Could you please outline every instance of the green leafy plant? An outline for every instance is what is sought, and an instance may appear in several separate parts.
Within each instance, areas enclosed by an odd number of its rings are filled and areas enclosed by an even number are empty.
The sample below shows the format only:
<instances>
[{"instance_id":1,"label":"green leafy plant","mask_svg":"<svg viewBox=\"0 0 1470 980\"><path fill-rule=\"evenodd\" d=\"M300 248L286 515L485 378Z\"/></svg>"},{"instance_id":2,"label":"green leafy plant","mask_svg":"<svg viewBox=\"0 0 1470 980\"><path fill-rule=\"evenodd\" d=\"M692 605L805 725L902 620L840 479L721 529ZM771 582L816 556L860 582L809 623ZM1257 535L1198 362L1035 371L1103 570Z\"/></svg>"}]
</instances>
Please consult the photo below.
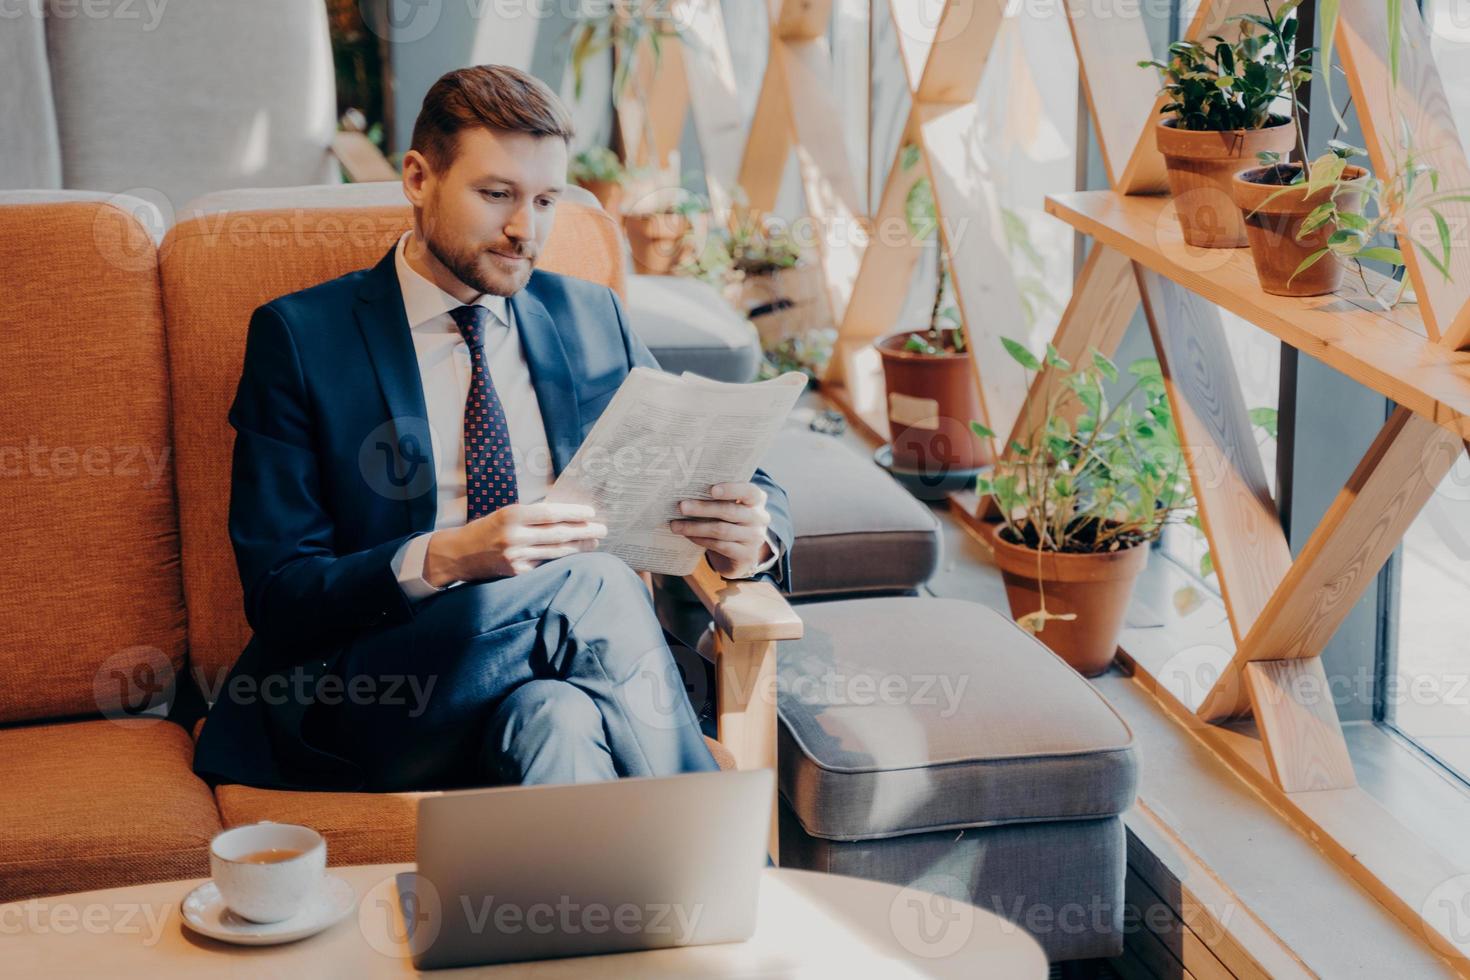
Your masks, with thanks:
<instances>
[{"instance_id":1,"label":"green leafy plant","mask_svg":"<svg viewBox=\"0 0 1470 980\"><path fill-rule=\"evenodd\" d=\"M940 355L949 351L960 352L965 350L966 338L962 320L953 302L948 302L952 289L951 272L945 250L940 242L937 251L937 281L927 329L924 333L911 333L905 343L904 350L929 355ZM918 179L911 186L905 201L905 219L910 234L916 241L928 242L936 238L939 227L939 218L931 180L926 176ZM909 143L902 148L899 166L907 173L919 164L920 152L917 145Z\"/></svg>"},{"instance_id":2,"label":"green leafy plant","mask_svg":"<svg viewBox=\"0 0 1470 980\"><path fill-rule=\"evenodd\" d=\"M1452 202L1470 203L1470 195L1460 190L1440 190L1440 173L1417 154L1410 128L1399 114L1396 99L1390 97L1390 130L1399 135L1388 177L1345 178L1349 159L1367 155L1367 151L1334 138L1347 126L1327 86L1328 102L1337 125L1326 153L1309 160L1304 148L1303 121L1306 111L1291 92L1292 114L1298 133L1298 153L1305 165L1284 164L1273 154L1261 154L1262 164L1272 167L1272 180L1285 186L1265 201L1293 191L1310 194L1331 187L1329 199L1315 208L1301 224L1298 240L1327 225L1334 227L1325 245L1306 256L1292 274L1293 278L1331 253L1353 261L1365 290L1384 308L1393 308L1403 297L1409 277L1397 274L1405 259L1398 243L1408 236L1428 262L1449 282L1453 246L1449 222L1439 207ZM1389 42L1390 92L1397 92L1401 57L1402 0L1385 0ZM1341 0L1321 0L1317 10L1321 21L1322 63L1329 66ZM1433 217L1436 240L1428 245L1407 235L1406 216L1421 209ZM1365 260L1381 261L1394 267L1389 281L1395 288L1374 289L1361 263ZM1372 216L1343 204L1361 194L1372 207ZM1301 0L1289 0L1270 21L1278 23L1298 6ZM1394 245L1379 244L1386 235L1398 239ZM1269 17L1271 0L1262 0Z\"/></svg>"},{"instance_id":3,"label":"green leafy plant","mask_svg":"<svg viewBox=\"0 0 1470 980\"><path fill-rule=\"evenodd\" d=\"M1016 340L1002 339L1007 354L1032 376L1047 369L1043 401L1033 416L1035 425L1011 443L990 474L977 482L977 493L994 499L1002 520L1000 535L1008 542L1037 550L1037 582L1041 580L1041 552L1107 553L1155 541L1168 523L1187 523L1194 509L1194 498L1179 435L1167 399L1161 369L1155 359L1140 359L1127 367L1132 384L1117 400L1108 399L1105 387L1118 381L1120 373L1113 361L1093 349L1084 363L1074 366L1049 344L1040 359ZM1043 584L1040 609L1018 620L1026 629L1040 633L1049 619L1065 618L1047 612ZM995 443L996 434L980 422L970 422L974 433Z\"/></svg>"},{"instance_id":4,"label":"green leafy plant","mask_svg":"<svg viewBox=\"0 0 1470 980\"><path fill-rule=\"evenodd\" d=\"M1264 128L1289 121L1271 111L1278 100L1311 77L1312 47L1293 52L1297 21L1293 18L1279 24L1276 19L1247 15L1231 19L1238 23L1239 38L1232 42L1219 35L1210 35L1208 44L1197 41L1178 41L1169 46L1169 61L1145 60L1137 64L1157 70L1162 80L1161 93L1170 99L1159 112L1173 116L1179 129L1199 131L1227 131Z\"/></svg>"},{"instance_id":5,"label":"green leafy plant","mask_svg":"<svg viewBox=\"0 0 1470 980\"><path fill-rule=\"evenodd\" d=\"M801 251L788 232L773 216L741 204L732 208L728 226L710 229L700 249L679 270L680 274L702 279L716 285L726 285L738 283L747 277L769 274L798 265L802 257Z\"/></svg>"},{"instance_id":6,"label":"green leafy plant","mask_svg":"<svg viewBox=\"0 0 1470 980\"><path fill-rule=\"evenodd\" d=\"M581 151L574 156L569 166L568 177L573 181L579 184L602 181L620 184L626 179L628 173L617 156L610 148L603 146L595 146Z\"/></svg>"},{"instance_id":7,"label":"green leafy plant","mask_svg":"<svg viewBox=\"0 0 1470 980\"><path fill-rule=\"evenodd\" d=\"M1029 333L1044 313L1058 312L1061 308L1052 285L1046 277L1046 264L1044 258L1031 237L1031 230L1023 214L1009 208L1001 207L1001 213L1003 230L1015 277L1015 281L1025 324Z\"/></svg>"},{"instance_id":8,"label":"green leafy plant","mask_svg":"<svg viewBox=\"0 0 1470 980\"><path fill-rule=\"evenodd\" d=\"M633 101L645 107L650 104L651 94L637 69L640 48L647 43L652 59L652 78L656 81L663 59L664 45L670 41L684 41L683 22L673 0L606 0L602 3L582 4L578 20L571 29L570 63L572 68L574 97L581 100L589 60L610 49L614 56L612 99L615 109L622 104L631 87ZM651 154L656 143L651 113L641 112L643 145ZM625 146L630 159L637 163L642 157Z\"/></svg>"},{"instance_id":9,"label":"green leafy plant","mask_svg":"<svg viewBox=\"0 0 1470 980\"><path fill-rule=\"evenodd\" d=\"M655 74L661 63L664 43L682 38L682 25L670 0L611 0L611 2L585 5L572 31L570 63L573 71L574 97L581 99L588 61L602 52L612 49L615 59L615 71L613 81L613 98L615 102L621 99L635 79L636 54L641 44L648 42L652 56ZM646 94L636 85L635 97L646 104Z\"/></svg>"},{"instance_id":10,"label":"green leafy plant","mask_svg":"<svg viewBox=\"0 0 1470 980\"><path fill-rule=\"evenodd\" d=\"M759 374L760 380L766 380L790 371L797 371L806 375L814 382L819 382L832 352L837 334L836 329L824 328L785 338L764 353Z\"/></svg>"}]
</instances>

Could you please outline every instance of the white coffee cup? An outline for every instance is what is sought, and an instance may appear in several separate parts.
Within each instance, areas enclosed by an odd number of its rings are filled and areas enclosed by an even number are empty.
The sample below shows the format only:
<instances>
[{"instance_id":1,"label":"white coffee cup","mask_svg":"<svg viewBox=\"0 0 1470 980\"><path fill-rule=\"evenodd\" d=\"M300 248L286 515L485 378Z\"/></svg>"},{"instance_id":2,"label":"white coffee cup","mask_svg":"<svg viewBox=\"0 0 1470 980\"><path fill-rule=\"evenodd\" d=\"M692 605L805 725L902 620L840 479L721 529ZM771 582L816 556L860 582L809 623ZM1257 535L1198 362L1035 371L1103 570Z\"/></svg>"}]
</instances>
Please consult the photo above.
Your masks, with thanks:
<instances>
[{"instance_id":1,"label":"white coffee cup","mask_svg":"<svg viewBox=\"0 0 1470 980\"><path fill-rule=\"evenodd\" d=\"M268 923L283 921L294 916L321 886L326 866L326 840L316 831L305 826L266 822L225 830L213 838L210 849L211 874L225 904L235 914L255 922ZM263 854L276 856L283 851L299 852L284 859L264 861L260 859Z\"/></svg>"}]
</instances>

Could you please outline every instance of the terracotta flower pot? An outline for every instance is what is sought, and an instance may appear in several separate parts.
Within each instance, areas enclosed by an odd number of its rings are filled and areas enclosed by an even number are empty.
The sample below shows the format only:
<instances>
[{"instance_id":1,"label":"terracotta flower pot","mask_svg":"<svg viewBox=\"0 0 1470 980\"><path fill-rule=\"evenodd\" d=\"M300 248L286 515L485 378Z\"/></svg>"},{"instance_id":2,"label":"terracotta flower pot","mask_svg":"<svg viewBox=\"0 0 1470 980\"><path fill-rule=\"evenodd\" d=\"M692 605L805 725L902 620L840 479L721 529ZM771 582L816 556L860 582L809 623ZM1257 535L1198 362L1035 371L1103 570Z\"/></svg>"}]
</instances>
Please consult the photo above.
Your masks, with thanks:
<instances>
[{"instance_id":1,"label":"terracotta flower pot","mask_svg":"<svg viewBox=\"0 0 1470 980\"><path fill-rule=\"evenodd\" d=\"M1284 183L1265 183L1275 174L1299 172L1300 163L1243 169L1233 179L1233 193L1248 232L1251 252L1262 290L1273 295L1304 297L1334 293L1340 285L1346 260L1330 252L1294 278L1293 274L1307 256L1324 246L1338 225L1330 221L1298 240L1297 233L1306 217L1317 206L1329 200L1333 190L1330 186L1308 195L1299 187L1271 198L1283 189ZM1336 200L1340 211L1362 212L1368 171L1361 167L1347 166L1342 177L1361 187L1338 192Z\"/></svg>"},{"instance_id":2,"label":"terracotta flower pot","mask_svg":"<svg viewBox=\"0 0 1470 980\"><path fill-rule=\"evenodd\" d=\"M1164 156L1176 213L1186 242L1195 247L1218 248L1244 247L1247 243L1246 232L1232 196L1232 178L1237 171L1254 163L1260 151L1274 151L1285 156L1294 146L1295 128L1288 122L1256 130L1239 130L1222 132L1183 130L1174 125L1175 120L1163 120L1155 128L1157 147Z\"/></svg>"},{"instance_id":3,"label":"terracotta flower pot","mask_svg":"<svg viewBox=\"0 0 1470 980\"><path fill-rule=\"evenodd\" d=\"M1048 613L1077 615L1075 620L1048 620L1037 637L1083 676L1094 676L1106 670L1113 661L1134 582L1147 563L1148 545L1138 545L1115 552L1101 553L1041 552L1039 565ZM997 534L992 539L996 564L1001 570L1012 615L1018 619L1042 607L1038 581L1038 551L1012 543Z\"/></svg>"},{"instance_id":4,"label":"terracotta flower pot","mask_svg":"<svg viewBox=\"0 0 1470 980\"><path fill-rule=\"evenodd\" d=\"M590 192L597 198L603 209L615 218L621 217L621 208L624 191L621 182L608 180L586 180L577 183Z\"/></svg>"},{"instance_id":5,"label":"terracotta flower pot","mask_svg":"<svg viewBox=\"0 0 1470 980\"><path fill-rule=\"evenodd\" d=\"M879 339L875 344L883 363L889 422L894 466L928 474L980 468L994 462L987 443L973 434L969 422L985 418L968 351L933 355L902 350L911 332L907 331Z\"/></svg>"},{"instance_id":6,"label":"terracotta flower pot","mask_svg":"<svg viewBox=\"0 0 1470 980\"><path fill-rule=\"evenodd\" d=\"M647 214L624 215L623 222L636 272L641 274L670 275L683 261L690 249L685 236L692 226L686 215L675 213Z\"/></svg>"}]
</instances>

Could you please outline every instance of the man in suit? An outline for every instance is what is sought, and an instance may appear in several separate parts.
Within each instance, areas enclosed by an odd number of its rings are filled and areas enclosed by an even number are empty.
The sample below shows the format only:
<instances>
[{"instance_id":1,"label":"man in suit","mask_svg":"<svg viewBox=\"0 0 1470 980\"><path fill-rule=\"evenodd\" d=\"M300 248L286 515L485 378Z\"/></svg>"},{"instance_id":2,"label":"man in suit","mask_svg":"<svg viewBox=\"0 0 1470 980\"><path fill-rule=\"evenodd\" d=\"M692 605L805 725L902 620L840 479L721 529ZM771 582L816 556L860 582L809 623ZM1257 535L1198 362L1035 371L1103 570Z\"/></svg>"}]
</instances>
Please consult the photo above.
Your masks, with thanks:
<instances>
[{"instance_id":1,"label":"man in suit","mask_svg":"<svg viewBox=\"0 0 1470 980\"><path fill-rule=\"evenodd\" d=\"M514 69L483 65L448 73L427 94L403 166L403 188L415 211L413 227L376 266L272 301L253 314L231 423L236 430L229 526L254 637L218 695L196 753L196 770L210 779L276 787L402 790L472 784L568 782L715 769L644 584L624 562L596 549L607 530L591 507L541 500L632 367L658 365L629 327L616 294L602 285L533 269L564 187L572 128L567 110L543 84ZM784 492L759 470L750 481L712 487L713 500L686 500L671 528L703 547L714 570L731 579L767 574L786 580L791 531Z\"/></svg>"}]
</instances>

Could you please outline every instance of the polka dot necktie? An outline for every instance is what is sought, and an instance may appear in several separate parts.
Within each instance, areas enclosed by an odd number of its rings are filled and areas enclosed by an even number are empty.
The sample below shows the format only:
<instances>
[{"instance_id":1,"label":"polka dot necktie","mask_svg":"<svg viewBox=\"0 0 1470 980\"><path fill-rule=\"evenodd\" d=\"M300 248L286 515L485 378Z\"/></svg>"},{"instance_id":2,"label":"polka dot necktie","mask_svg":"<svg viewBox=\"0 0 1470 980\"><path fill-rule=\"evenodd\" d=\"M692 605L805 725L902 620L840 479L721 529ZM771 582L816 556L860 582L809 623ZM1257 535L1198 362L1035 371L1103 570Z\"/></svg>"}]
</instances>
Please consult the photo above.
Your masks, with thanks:
<instances>
[{"instance_id":1,"label":"polka dot necktie","mask_svg":"<svg viewBox=\"0 0 1470 980\"><path fill-rule=\"evenodd\" d=\"M491 379L484 347L485 329L491 312L480 304L459 307L449 312L471 352L472 376L464 416L464 437L467 501L467 519L471 520L491 513L503 506L518 502L516 475L508 426L504 411Z\"/></svg>"}]
</instances>

